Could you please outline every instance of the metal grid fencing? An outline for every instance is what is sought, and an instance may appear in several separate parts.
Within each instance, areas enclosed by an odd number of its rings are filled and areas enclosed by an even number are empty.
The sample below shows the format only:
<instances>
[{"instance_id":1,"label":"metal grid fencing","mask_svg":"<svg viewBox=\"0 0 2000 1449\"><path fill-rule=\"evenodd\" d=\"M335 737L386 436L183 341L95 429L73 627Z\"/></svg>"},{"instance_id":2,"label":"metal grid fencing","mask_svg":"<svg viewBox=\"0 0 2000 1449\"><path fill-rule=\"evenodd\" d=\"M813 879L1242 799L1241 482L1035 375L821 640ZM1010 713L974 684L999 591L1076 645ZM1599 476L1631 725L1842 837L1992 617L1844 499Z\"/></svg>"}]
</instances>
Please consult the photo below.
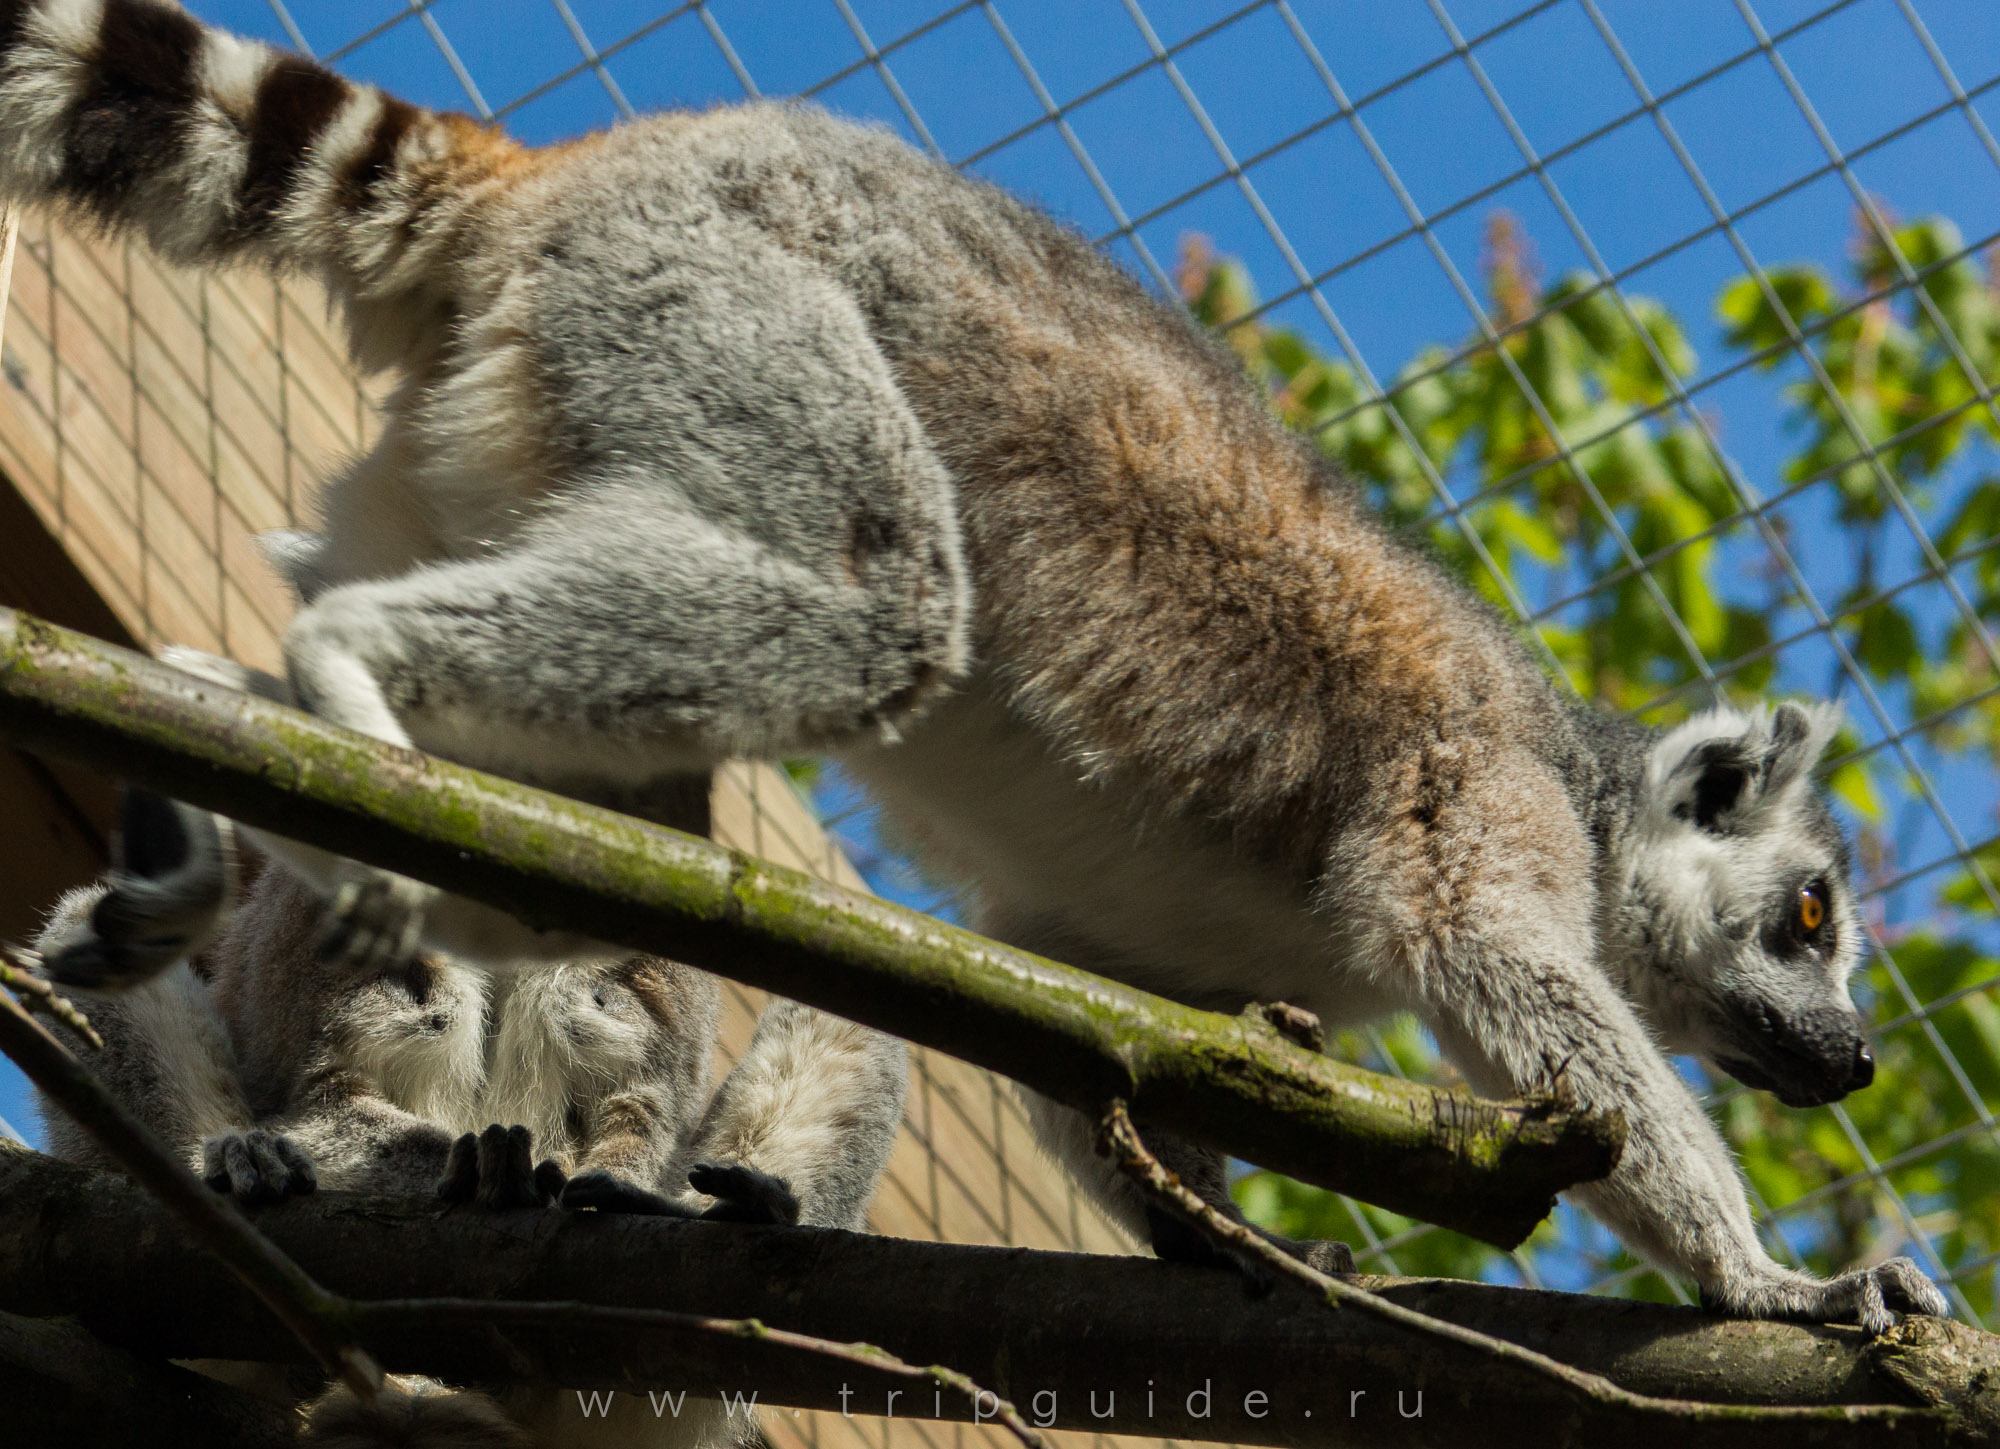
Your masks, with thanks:
<instances>
[{"instance_id":1,"label":"metal grid fencing","mask_svg":"<svg viewBox=\"0 0 2000 1449\"><path fill-rule=\"evenodd\" d=\"M1555 672L1613 707L1668 721L1714 698L1789 691L1844 698L1851 725L1827 771L1860 844L1872 955L1864 986L1881 1045L1882 1083L1844 1105L1789 1114L1724 1085L1710 1100L1745 1156L1767 1238L1780 1256L1817 1267L1909 1250L1946 1284L1960 1313L1991 1324L2000 1240L2000 1145L1990 1104L2000 1087L2000 902L1994 740L2000 713L2000 486L1995 483L2000 148L1989 117L2000 82L2000 16L1976 0L1710 0L1667 7L1636 0L1259 0L1235 6L1191 0L510 0L194 0L203 17L301 49L415 99L502 120L528 140L551 139L650 109L789 93L887 123L936 155L1040 200L1227 332L1285 410L1526 628ZM1487 1257L1432 1230L1254 1178L1243 1189L1253 1207L1356 1237L1363 1267L1452 1269L1566 1287L1678 1295L1574 1214L1512 1259ZM935 904L873 837L865 808L831 777L818 796L889 892ZM1435 1071L1422 1034L1398 1027L1347 1044L1378 1066Z\"/></svg>"}]
</instances>

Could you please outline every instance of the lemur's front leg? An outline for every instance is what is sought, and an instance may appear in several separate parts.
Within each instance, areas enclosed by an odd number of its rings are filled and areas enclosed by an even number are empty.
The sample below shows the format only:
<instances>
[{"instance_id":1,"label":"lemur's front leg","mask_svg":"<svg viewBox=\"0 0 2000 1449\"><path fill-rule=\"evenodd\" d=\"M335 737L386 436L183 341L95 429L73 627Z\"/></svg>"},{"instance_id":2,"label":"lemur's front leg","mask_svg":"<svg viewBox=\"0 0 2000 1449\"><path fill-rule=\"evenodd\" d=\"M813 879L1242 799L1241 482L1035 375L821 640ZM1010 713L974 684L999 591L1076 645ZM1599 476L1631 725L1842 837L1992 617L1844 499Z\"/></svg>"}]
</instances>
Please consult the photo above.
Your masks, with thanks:
<instances>
[{"instance_id":1,"label":"lemur's front leg","mask_svg":"<svg viewBox=\"0 0 2000 1449\"><path fill-rule=\"evenodd\" d=\"M1768 1256L1756 1236L1739 1170L1728 1146L1628 1005L1592 964L1587 936L1580 932L1563 939L1547 932L1524 939L1494 933L1469 944L1422 951L1412 974L1424 989L1420 1006L1448 1055L1482 1092L1547 1092L1558 1074L1583 1108L1624 1112L1627 1144L1611 1177L1573 1191L1638 1254L1699 1284L1705 1303L1742 1316L1857 1322L1872 1335L1893 1325L1895 1311L1943 1315L1949 1310L1942 1294L1910 1259L1901 1257L1824 1281L1782 1266ZM1503 919L1528 920L1518 909Z\"/></svg>"}]
</instances>

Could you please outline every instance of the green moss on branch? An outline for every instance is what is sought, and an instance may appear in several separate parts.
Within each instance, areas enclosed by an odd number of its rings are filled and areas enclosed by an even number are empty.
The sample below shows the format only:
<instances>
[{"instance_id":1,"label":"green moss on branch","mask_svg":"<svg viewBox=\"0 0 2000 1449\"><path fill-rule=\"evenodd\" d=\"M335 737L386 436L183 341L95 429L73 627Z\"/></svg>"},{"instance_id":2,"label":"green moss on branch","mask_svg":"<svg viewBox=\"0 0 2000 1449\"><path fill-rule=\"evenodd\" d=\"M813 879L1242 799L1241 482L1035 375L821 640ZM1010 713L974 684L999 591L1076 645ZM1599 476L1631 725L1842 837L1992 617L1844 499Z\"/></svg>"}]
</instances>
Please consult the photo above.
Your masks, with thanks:
<instances>
[{"instance_id":1,"label":"green moss on branch","mask_svg":"<svg viewBox=\"0 0 2000 1449\"><path fill-rule=\"evenodd\" d=\"M1277 1171L1507 1247L1519 1242L1550 1210L1557 1190L1607 1174L1623 1142L1623 1121L1531 1103L1490 1103L1381 1076L1299 1049L1255 1013L1235 1018L1197 1010L993 942L921 915L686 835L370 739L269 702L221 689L101 641L0 608L0 735L31 749L83 762L272 831L315 843L509 911L538 927L559 927L665 956L862 1021L1006 1075L1088 1112L1119 1096L1141 1117Z\"/></svg>"}]
</instances>

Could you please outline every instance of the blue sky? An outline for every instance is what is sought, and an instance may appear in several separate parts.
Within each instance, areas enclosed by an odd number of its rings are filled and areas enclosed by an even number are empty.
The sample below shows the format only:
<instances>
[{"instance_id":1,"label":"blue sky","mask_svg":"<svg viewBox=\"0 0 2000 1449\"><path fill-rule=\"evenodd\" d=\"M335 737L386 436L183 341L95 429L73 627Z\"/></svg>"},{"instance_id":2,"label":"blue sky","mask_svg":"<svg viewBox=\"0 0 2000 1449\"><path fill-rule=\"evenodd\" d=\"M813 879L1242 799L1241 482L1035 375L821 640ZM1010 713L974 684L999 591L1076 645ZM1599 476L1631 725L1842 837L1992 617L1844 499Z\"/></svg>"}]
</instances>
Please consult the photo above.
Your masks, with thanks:
<instances>
[{"instance_id":1,"label":"blue sky","mask_svg":"<svg viewBox=\"0 0 2000 1449\"><path fill-rule=\"evenodd\" d=\"M191 0L202 18L285 45L297 34L346 72L430 105L496 111L524 140L547 141L616 121L621 97L637 111L740 100L746 78L765 95L806 92L840 113L878 120L1044 205L1096 238L1119 232L1119 216L1143 220L1111 249L1143 271L1142 251L1169 268L1185 235L1200 232L1248 263L1266 297L1297 290L1293 261L1322 283L1276 310L1326 349L1338 350L1321 308L1335 316L1369 370L1387 379L1423 345L1465 338L1473 320L1395 192L1404 187L1448 259L1476 288L1481 228L1496 206L1521 218L1551 276L1587 262L1481 81L1497 96L1547 171L1607 265L1617 271L1657 256L1623 285L1666 302L1689 327L1705 372L1729 361L1713 319L1713 298L1743 263L1719 234L1676 246L1712 220L1584 0L1297 0L1240 5L1218 0L713 0L704 6L640 1L522 0L287 0ZM1655 97L1688 86L1661 107L1715 197L1731 212L1793 187L1738 219L1737 236L1759 262L1843 264L1855 202L1755 31L1760 24L1837 147L1854 152L1853 180L1904 217L1944 212L1973 240L2000 234L2000 165L1924 47L1920 23L1989 128L2000 131L2000 7L1989 0L1671 0L1597 0L1597 14ZM1780 429L1779 379L1747 373L1702 391L1701 405L1753 485L1770 491L1791 445ZM1968 838L1995 830L1992 774L1928 756ZM1808 643L1787 659L1780 683L1819 692L1831 679L1826 649ZM1852 564L1840 546L1802 550L1815 588L1837 595ZM1944 833L1923 805L1903 804L1911 858L1943 849ZM1809 494L1785 510L1797 536L1812 541L1831 515L1827 499ZM1915 541L1903 538L1881 564L1887 581L1915 567ZM1935 584L1918 590L1919 617L1941 624L1950 606ZM18 1081L0 1081L0 1113L27 1128ZM1968 478L1961 472L1927 502L1934 518ZM1222 149L1241 163L1254 200L1223 170ZM1331 83L1359 110L1341 118ZM586 45L605 55L601 73L586 64ZM872 65L861 36L887 55Z\"/></svg>"}]
</instances>

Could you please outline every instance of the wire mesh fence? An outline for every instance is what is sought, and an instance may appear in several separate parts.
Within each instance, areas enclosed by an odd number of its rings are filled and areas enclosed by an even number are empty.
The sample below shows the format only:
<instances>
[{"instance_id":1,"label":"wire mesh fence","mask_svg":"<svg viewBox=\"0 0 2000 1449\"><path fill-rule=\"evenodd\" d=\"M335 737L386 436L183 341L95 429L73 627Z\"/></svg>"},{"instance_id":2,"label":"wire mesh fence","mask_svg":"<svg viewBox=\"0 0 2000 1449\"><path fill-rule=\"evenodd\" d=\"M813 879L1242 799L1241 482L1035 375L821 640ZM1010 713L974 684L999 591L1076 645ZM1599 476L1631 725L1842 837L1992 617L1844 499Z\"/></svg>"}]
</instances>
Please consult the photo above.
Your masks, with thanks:
<instances>
[{"instance_id":1,"label":"wire mesh fence","mask_svg":"<svg viewBox=\"0 0 2000 1449\"><path fill-rule=\"evenodd\" d=\"M416 100L500 120L528 140L555 139L658 107L795 95L890 126L942 159L1036 199L1221 328L1282 410L1526 630L1555 674L1611 707L1666 722L1718 698L1801 692L1844 699L1850 723L1825 771L1857 842L1872 956L1858 994L1875 1017L1882 1080L1847 1103L1794 1114L1689 1067L1743 1155L1767 1241L1782 1258L1822 1269L1907 1250L1947 1285L1959 1313L1993 1327L2000 1232L2000 1144L1990 1103L2000 1091L2000 790L2000 542L2000 403L2000 186L2000 13L1976 0L1709 0L1670 7L1609 0L1252 0L790 0L194 0L202 17L297 48ZM1464 1272L1571 1288L1681 1296L1575 1213L1506 1260L1418 1225L1253 1176L1245 1201L1294 1228L1354 1238L1363 1268ZM814 799L878 890L942 911L951 906L875 835L866 803L838 776L820 776ZM293 468L293 430L318 426L282 388L254 402L281 436L263 447L216 435L188 441L216 477L218 449ZM1400 1024L1342 1044L1374 1066L1441 1071L1423 1033ZM203 290L180 300L199 319L204 361L270 390L250 351L214 344L218 302ZM147 525L204 528L202 508L248 508L233 492L192 485ZM989 1113L988 1151L1019 1109L1001 1095L932 1105L964 1126ZM979 1235L1015 1240L1005 1184ZM360 409L321 428L352 447L366 426ZM209 645L240 652L219 593ZM279 291L266 327L313 326ZM162 621L159 634L205 644L191 616ZM120 363L148 388L136 341ZM129 318L72 321L113 333ZM958 1170L940 1145L928 1171Z\"/></svg>"},{"instance_id":2,"label":"wire mesh fence","mask_svg":"<svg viewBox=\"0 0 2000 1449\"><path fill-rule=\"evenodd\" d=\"M1747 689L1830 693L1848 700L1853 728L1833 773L1863 843L1874 959L1868 972L1886 1064L1939 1089L1895 1122L1855 1100L1783 1135L1786 1160L1750 1163L1773 1248L1795 1260L1908 1246L1951 1286L1961 1312L1989 1312L1995 1243L1972 1198L1992 1152L1995 801L1991 733L1996 672L1991 440L1999 430L1988 252L2000 148L1981 109L2000 80L2000 28L1976 6L1888 0L1672 8L1562 0L1539 4L1027 3L567 4L469 5L272 3L262 27L371 79L504 121L531 138L559 135L658 106L791 93L883 121L942 158L1043 200L1168 293L1206 302L1291 413L1531 629L1554 670L1611 703L1657 719ZM1513 1259L1522 1278L1660 1290L1586 1224L1566 1219L1560 1237ZM1382 1267L1426 1262L1424 1230L1349 1208L1347 1220ZM1408 1034L1353 1044L1377 1064L1428 1069L1427 1043ZM1770 1113L1727 1091L1716 1105L1739 1139L1769 1138ZM900 868L857 821L836 817L884 883ZM838 811L861 808L832 780L820 795ZM1777 426L1788 419L1813 445L1787 448Z\"/></svg>"}]
</instances>

